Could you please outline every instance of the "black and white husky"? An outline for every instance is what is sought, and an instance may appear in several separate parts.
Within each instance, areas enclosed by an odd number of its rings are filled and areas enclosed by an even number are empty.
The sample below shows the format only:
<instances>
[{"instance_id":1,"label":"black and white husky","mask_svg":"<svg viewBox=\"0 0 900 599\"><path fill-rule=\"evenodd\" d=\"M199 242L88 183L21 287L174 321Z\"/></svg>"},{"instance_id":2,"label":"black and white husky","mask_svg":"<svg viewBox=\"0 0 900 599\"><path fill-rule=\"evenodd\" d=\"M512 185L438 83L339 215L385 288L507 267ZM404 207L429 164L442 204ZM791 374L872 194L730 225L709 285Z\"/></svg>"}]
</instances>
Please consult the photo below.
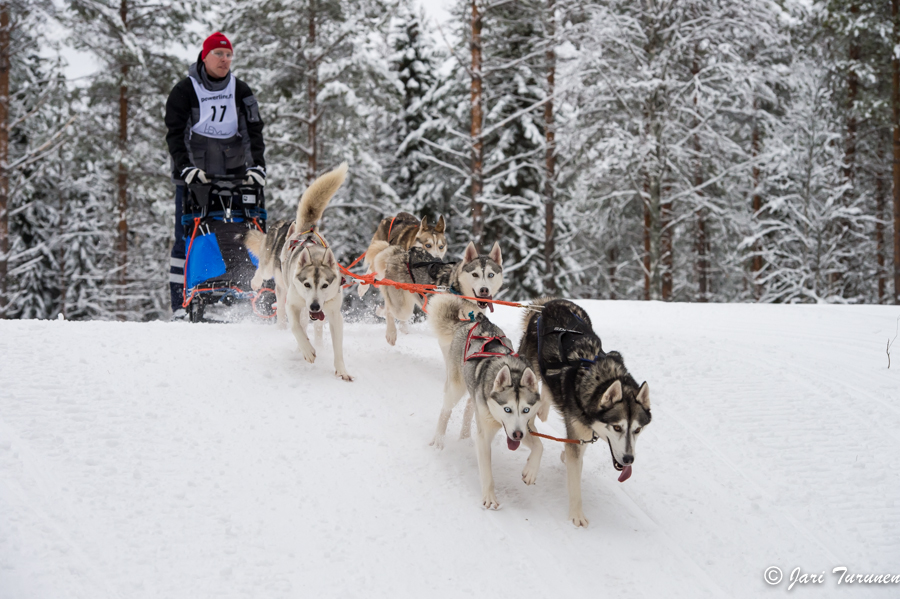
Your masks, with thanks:
<instances>
[{"instance_id":1,"label":"black and white husky","mask_svg":"<svg viewBox=\"0 0 900 599\"><path fill-rule=\"evenodd\" d=\"M485 508L496 508L500 506L495 494L491 463L491 441L502 427L505 433L507 448L515 451L523 441L531 450L522 474L524 483L531 486L536 480L543 448L540 440L528 433L540 408L541 399L538 387L538 377L525 361L518 357L501 329L489 321L483 313L474 314L471 303L449 294L435 296L429 303L429 321L437 334L445 359L446 371L443 404L432 445L441 448L452 409L468 390L470 401L464 416L464 436L466 436L473 407L476 424L475 443L480 474L483 504Z\"/></svg>"},{"instance_id":2,"label":"black and white husky","mask_svg":"<svg viewBox=\"0 0 900 599\"><path fill-rule=\"evenodd\" d=\"M651 421L649 390L646 381L639 386L626 369L622 356L617 352L604 352L599 337L593 332L589 315L581 308L570 301L545 298L535 301L534 305L544 307L540 313L528 312L524 321L524 333L518 352L535 370L540 372L543 383L541 394L544 401L555 406L565 420L567 437L588 442L607 442L614 468L621 473L618 480L622 483L631 476L637 438ZM566 444L562 457L566 465L569 500L569 517L575 526L587 526L588 522L582 510L581 479L584 452L587 445Z\"/></svg>"},{"instance_id":3,"label":"black and white husky","mask_svg":"<svg viewBox=\"0 0 900 599\"><path fill-rule=\"evenodd\" d=\"M304 192L300 200L295 222L276 222L266 234L250 230L245 239L245 245L259 258L259 264L250 286L257 291L265 280L274 277L276 289L277 315L279 327L289 323L304 359L312 364L317 354L306 333L307 326L311 319L320 322L327 318L332 338L335 374L347 382L353 380L344 364L342 346L343 324L341 310L343 295L340 271L334 253L315 228L330 200L344 182L348 165L344 162L336 169L319 177Z\"/></svg>"}]
</instances>

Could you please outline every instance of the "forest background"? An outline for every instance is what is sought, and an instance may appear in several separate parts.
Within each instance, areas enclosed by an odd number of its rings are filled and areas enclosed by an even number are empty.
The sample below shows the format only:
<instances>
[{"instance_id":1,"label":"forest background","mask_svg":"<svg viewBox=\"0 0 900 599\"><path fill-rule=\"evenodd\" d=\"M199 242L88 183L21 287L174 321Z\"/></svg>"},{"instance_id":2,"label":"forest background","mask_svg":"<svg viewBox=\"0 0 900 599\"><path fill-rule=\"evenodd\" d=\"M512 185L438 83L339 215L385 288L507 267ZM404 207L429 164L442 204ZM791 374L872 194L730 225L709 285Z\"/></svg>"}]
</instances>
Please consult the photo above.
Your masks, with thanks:
<instances>
[{"instance_id":1,"label":"forest background","mask_svg":"<svg viewBox=\"0 0 900 599\"><path fill-rule=\"evenodd\" d=\"M485 249L498 239L503 249L507 298L524 299L550 292L569 297L709 302L767 302L900 303L900 1L726 0L446 0L447 17L438 25L410 0L0 0L0 318L168 319L168 268L175 205L163 119L167 94L195 59L204 36L223 31L235 45L234 72L255 90L266 127L269 218L289 217L305 184L346 159L352 175L324 218L324 230L345 265L364 250L378 220L401 210L447 219L453 259L470 239ZM76 79L69 60L88 60L99 67Z\"/></svg>"}]
</instances>

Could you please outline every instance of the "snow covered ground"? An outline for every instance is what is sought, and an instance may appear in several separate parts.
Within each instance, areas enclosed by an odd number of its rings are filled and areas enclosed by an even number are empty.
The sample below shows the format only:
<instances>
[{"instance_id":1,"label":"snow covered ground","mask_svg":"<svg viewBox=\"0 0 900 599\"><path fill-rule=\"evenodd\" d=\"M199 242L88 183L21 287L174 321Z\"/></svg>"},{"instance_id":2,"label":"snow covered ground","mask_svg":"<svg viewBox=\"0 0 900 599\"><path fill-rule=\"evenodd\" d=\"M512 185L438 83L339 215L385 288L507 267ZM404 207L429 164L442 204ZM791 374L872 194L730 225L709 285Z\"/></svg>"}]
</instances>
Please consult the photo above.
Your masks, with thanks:
<instances>
[{"instance_id":1,"label":"snow covered ground","mask_svg":"<svg viewBox=\"0 0 900 599\"><path fill-rule=\"evenodd\" d=\"M510 452L499 436L494 443L494 471L501 510L482 510L473 441L457 441L462 405L457 407L443 452L428 446L439 411L443 372L439 348L426 325L418 324L392 348L383 341L383 324L348 324L345 361L357 380L349 384L333 378L329 335L315 365L304 364L289 333L269 326L0 320L0 599L125 598L445 597L501 595L539 597L783 597L793 568L824 577L824 583L793 587L791 594L812 597L898 597L900 585L839 584L831 569L844 565L851 573L900 574L900 338L888 370L885 342L894 335L900 308L870 306L699 305L585 301L606 349L620 350L638 381L649 381L654 420L640 440L632 479L620 484L605 450L588 449L583 480L588 529L575 529L567 520L567 500L558 444L548 441L537 485L527 488L519 479L528 449ZM517 340L519 312L501 308L493 319ZM769 566L781 567L785 579L773 587L762 578ZM538 429L558 436L565 431L556 415Z\"/></svg>"}]
</instances>

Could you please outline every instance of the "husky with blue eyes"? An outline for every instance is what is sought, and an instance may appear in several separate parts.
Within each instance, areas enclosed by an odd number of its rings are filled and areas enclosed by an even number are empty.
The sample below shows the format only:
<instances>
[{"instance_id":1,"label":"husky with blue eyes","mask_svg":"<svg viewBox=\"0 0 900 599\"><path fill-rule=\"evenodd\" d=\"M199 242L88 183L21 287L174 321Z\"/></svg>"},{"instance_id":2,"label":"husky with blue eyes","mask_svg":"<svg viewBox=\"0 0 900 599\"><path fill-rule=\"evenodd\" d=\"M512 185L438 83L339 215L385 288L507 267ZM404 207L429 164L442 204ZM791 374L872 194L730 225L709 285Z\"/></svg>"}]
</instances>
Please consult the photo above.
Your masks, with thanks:
<instances>
[{"instance_id":1,"label":"husky with blue eyes","mask_svg":"<svg viewBox=\"0 0 900 599\"><path fill-rule=\"evenodd\" d=\"M462 438L468 437L471 419L474 411L476 426L475 443L480 474L483 507L490 509L499 507L494 487L491 463L491 443L497 432L503 429L508 450L516 451L523 442L531 451L522 474L522 481L529 486L536 481L543 448L540 440L529 433L542 406L537 374L515 352L501 329L495 325L481 312L475 314L470 303L452 295L438 295L429 302L429 320L437 335L445 358L446 372L443 405L432 445L442 449L449 418L454 407L468 390L470 398L463 417Z\"/></svg>"}]
</instances>

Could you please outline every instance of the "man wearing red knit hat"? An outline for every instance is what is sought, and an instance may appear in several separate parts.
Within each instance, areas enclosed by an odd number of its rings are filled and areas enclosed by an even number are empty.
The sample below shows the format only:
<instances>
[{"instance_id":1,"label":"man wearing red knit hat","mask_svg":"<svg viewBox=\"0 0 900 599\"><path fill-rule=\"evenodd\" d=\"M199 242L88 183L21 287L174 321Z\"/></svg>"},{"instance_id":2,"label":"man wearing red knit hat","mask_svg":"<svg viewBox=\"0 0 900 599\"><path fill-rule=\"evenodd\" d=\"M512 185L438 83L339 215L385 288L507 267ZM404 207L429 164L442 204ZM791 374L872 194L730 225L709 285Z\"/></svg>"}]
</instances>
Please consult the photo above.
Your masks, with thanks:
<instances>
[{"instance_id":1,"label":"man wearing red knit hat","mask_svg":"<svg viewBox=\"0 0 900 599\"><path fill-rule=\"evenodd\" d=\"M263 126L256 99L250 87L231 73L233 50L229 39L219 31L205 39L197 62L190 66L189 75L174 87L167 101L165 120L168 131L166 139L173 166L173 179L176 184L175 244L172 250L169 281L174 318L183 318L182 300L185 254L184 232L181 221L184 186L195 182L207 183L210 177L246 173L249 180L263 187L266 181L264 153Z\"/></svg>"}]
</instances>

